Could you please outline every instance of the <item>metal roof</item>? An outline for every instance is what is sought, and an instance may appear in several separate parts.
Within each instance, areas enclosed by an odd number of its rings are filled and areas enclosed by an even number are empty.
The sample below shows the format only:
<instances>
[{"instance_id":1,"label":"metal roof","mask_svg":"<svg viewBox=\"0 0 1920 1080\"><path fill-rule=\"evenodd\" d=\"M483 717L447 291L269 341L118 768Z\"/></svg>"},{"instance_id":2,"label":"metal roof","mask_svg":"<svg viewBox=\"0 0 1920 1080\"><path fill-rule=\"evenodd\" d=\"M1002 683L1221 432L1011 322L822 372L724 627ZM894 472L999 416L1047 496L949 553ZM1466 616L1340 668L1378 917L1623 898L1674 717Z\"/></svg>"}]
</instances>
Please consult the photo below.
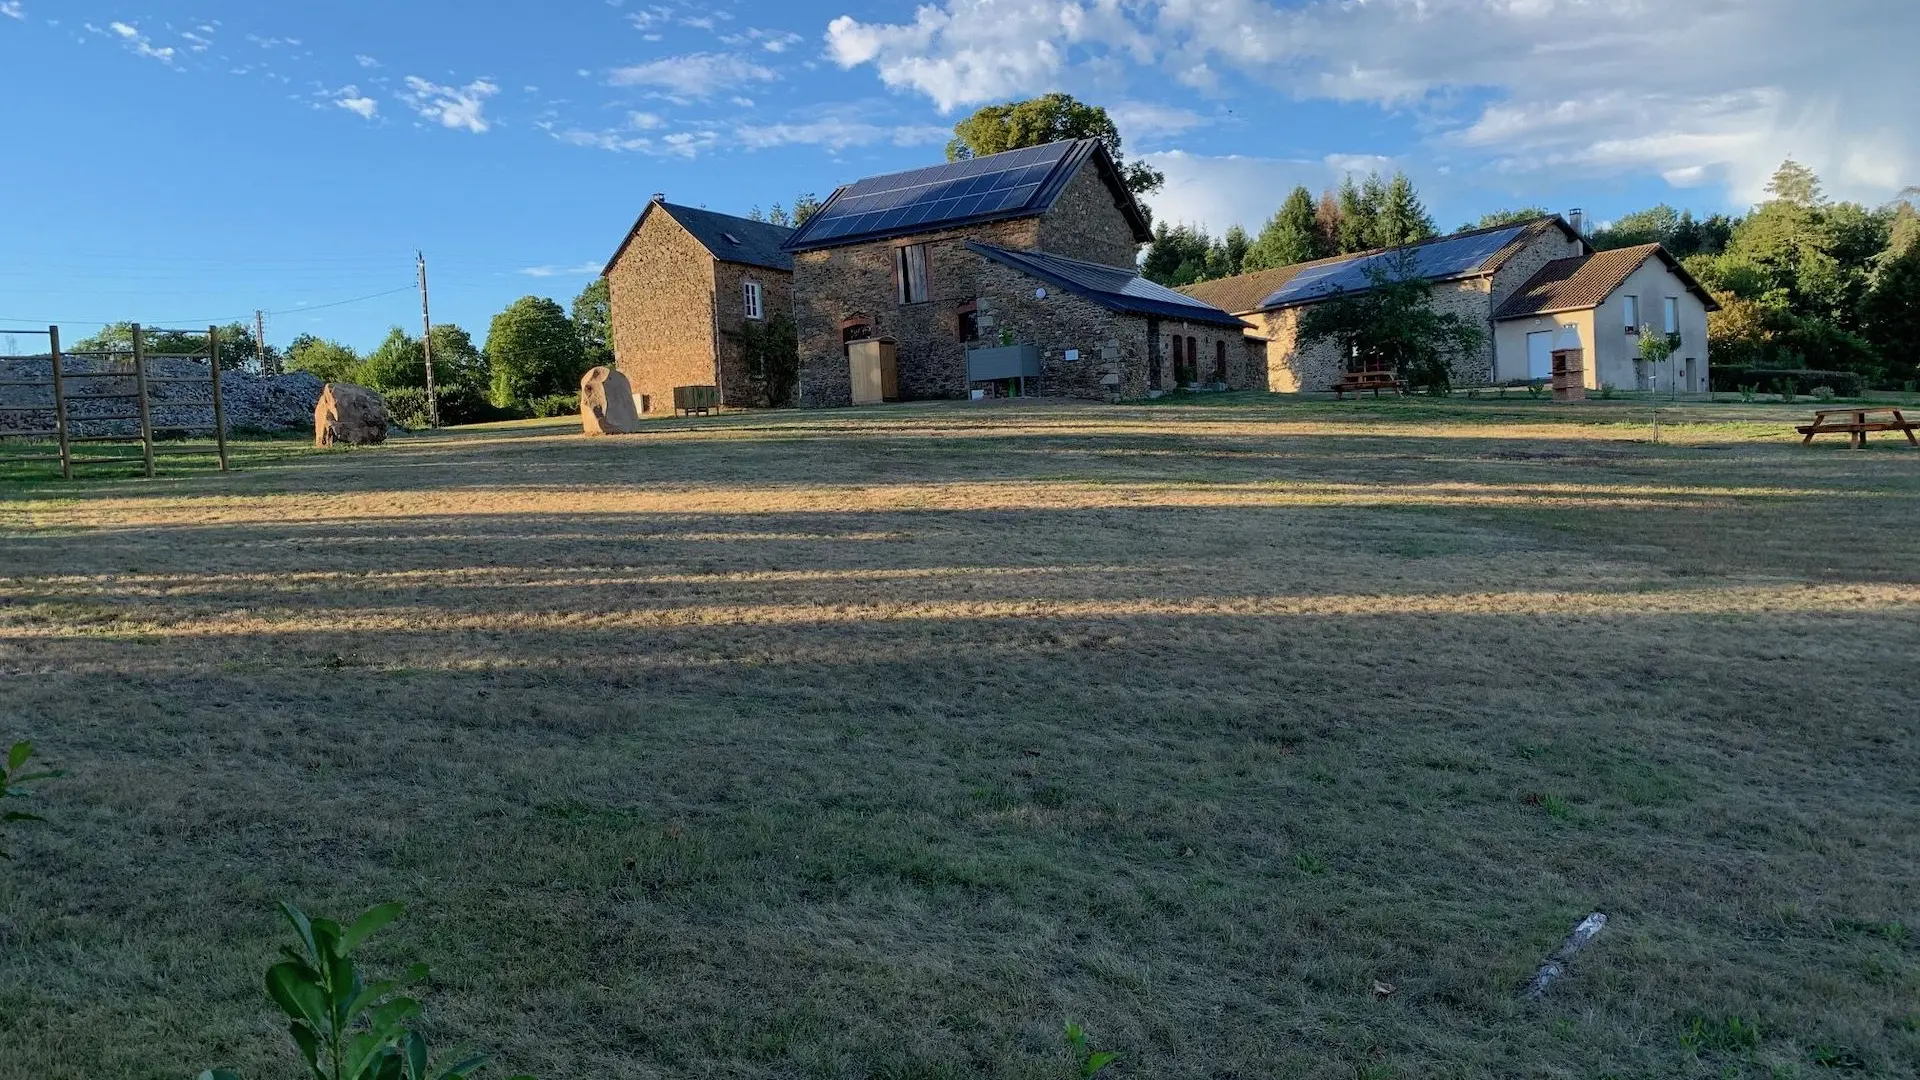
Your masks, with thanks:
<instances>
[{"instance_id":1,"label":"metal roof","mask_svg":"<svg viewBox=\"0 0 1920 1080\"><path fill-rule=\"evenodd\" d=\"M1139 239L1151 238L1145 219L1098 139L1066 140L859 180L837 190L786 242L786 251L802 251L1044 213L1051 206L1083 163L1095 160Z\"/></svg>"},{"instance_id":2,"label":"metal roof","mask_svg":"<svg viewBox=\"0 0 1920 1080\"><path fill-rule=\"evenodd\" d=\"M655 200L649 203L603 271L603 276L609 273L650 212L657 207L674 219L718 260L791 272L792 256L782 247L794 230L786 227L695 207Z\"/></svg>"},{"instance_id":3,"label":"metal roof","mask_svg":"<svg viewBox=\"0 0 1920 1080\"><path fill-rule=\"evenodd\" d=\"M967 243L970 250L1112 310L1243 328L1248 324L1223 310L1148 280L1136 271L1036 252L1012 250L978 242Z\"/></svg>"}]
</instances>

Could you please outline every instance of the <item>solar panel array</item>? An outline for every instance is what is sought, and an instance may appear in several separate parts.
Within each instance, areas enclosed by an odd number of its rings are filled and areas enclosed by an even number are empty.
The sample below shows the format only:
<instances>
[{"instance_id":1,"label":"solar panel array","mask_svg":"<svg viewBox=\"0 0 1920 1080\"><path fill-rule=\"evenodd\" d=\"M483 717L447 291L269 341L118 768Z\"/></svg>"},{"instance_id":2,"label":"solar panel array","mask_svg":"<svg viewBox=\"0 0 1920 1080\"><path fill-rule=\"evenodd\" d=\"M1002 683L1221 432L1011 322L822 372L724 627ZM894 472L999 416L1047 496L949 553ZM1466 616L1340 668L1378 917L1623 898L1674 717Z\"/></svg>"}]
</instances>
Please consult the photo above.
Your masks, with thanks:
<instances>
[{"instance_id":1,"label":"solar panel array","mask_svg":"<svg viewBox=\"0 0 1920 1080\"><path fill-rule=\"evenodd\" d=\"M925 230L949 223L1018 210L1029 204L1063 161L1078 148L1076 142L1064 141L858 181L809 219L793 242L810 246L850 237Z\"/></svg>"},{"instance_id":2,"label":"solar panel array","mask_svg":"<svg viewBox=\"0 0 1920 1080\"><path fill-rule=\"evenodd\" d=\"M1098 301L1105 301L1117 309L1238 326L1240 321L1210 304L1155 283L1133 271L1034 252L1010 250L977 243L969 247Z\"/></svg>"},{"instance_id":3,"label":"solar panel array","mask_svg":"<svg viewBox=\"0 0 1920 1080\"><path fill-rule=\"evenodd\" d=\"M1522 224L1499 230L1452 238L1303 269L1259 305L1266 308L1311 301L1338 292L1363 291L1371 286L1370 271L1377 266L1396 276L1401 272L1401 258L1411 255L1411 277L1435 279L1472 272L1523 233L1530 225Z\"/></svg>"}]
</instances>

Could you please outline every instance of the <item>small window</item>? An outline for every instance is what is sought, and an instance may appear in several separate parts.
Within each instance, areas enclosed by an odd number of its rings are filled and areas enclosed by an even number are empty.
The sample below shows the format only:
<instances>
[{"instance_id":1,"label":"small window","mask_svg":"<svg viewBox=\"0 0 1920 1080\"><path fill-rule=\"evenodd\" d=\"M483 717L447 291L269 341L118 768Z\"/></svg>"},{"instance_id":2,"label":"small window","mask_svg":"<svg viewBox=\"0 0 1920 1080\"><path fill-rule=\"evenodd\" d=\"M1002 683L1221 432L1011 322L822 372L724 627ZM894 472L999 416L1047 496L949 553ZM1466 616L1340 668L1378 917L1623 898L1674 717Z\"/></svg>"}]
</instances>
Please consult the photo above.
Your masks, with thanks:
<instances>
[{"instance_id":1,"label":"small window","mask_svg":"<svg viewBox=\"0 0 1920 1080\"><path fill-rule=\"evenodd\" d=\"M957 337L962 342L974 342L979 340L979 329L977 303L970 302L960 308L957 315Z\"/></svg>"},{"instance_id":2,"label":"small window","mask_svg":"<svg viewBox=\"0 0 1920 1080\"><path fill-rule=\"evenodd\" d=\"M927 263L926 244L915 244L901 247L896 250L896 270L898 302L902 304L924 303L928 298Z\"/></svg>"},{"instance_id":3,"label":"small window","mask_svg":"<svg viewBox=\"0 0 1920 1080\"><path fill-rule=\"evenodd\" d=\"M1640 324L1637 295L1626 295L1622 297L1624 317L1624 326L1630 332L1636 332Z\"/></svg>"},{"instance_id":4,"label":"small window","mask_svg":"<svg viewBox=\"0 0 1920 1080\"><path fill-rule=\"evenodd\" d=\"M743 285L743 299L745 318L751 320L760 320L764 318L763 296L761 284L755 281L745 281Z\"/></svg>"},{"instance_id":5,"label":"small window","mask_svg":"<svg viewBox=\"0 0 1920 1080\"><path fill-rule=\"evenodd\" d=\"M1679 333L1679 313L1677 297L1665 297L1664 302L1664 331L1669 335Z\"/></svg>"}]
</instances>

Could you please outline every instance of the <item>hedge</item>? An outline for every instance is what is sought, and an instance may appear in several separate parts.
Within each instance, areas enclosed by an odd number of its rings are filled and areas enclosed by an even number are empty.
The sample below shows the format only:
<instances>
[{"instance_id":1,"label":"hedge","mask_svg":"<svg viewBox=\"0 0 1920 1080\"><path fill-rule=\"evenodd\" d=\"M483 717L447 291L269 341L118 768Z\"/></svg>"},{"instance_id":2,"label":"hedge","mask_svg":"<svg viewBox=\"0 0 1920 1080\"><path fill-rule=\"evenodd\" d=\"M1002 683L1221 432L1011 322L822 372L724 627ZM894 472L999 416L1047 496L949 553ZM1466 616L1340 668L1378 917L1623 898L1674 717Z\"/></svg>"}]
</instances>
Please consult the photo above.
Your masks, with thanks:
<instances>
[{"instance_id":1,"label":"hedge","mask_svg":"<svg viewBox=\"0 0 1920 1080\"><path fill-rule=\"evenodd\" d=\"M1771 369L1728 367L1712 367L1710 371L1710 388L1717 392L1731 392L1747 386L1757 386L1761 393L1779 393L1784 385L1797 395L1810 396L1816 387L1829 387L1838 397L1855 398L1863 396L1865 387L1863 378L1859 373L1805 369Z\"/></svg>"}]
</instances>

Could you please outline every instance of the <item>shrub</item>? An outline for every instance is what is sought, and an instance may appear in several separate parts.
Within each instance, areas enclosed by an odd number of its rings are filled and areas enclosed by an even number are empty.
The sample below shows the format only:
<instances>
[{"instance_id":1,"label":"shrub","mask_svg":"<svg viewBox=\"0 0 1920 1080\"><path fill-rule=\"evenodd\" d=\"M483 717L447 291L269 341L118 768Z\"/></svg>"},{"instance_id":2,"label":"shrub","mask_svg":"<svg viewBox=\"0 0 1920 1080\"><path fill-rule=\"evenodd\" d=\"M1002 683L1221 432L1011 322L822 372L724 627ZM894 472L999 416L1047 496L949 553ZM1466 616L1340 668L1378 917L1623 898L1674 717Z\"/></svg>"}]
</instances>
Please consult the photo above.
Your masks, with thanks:
<instances>
[{"instance_id":1,"label":"shrub","mask_svg":"<svg viewBox=\"0 0 1920 1080\"><path fill-rule=\"evenodd\" d=\"M1835 391L1831 387L1824 385L1813 387L1811 394L1816 400L1824 403L1833 401L1836 396Z\"/></svg>"},{"instance_id":2,"label":"shrub","mask_svg":"<svg viewBox=\"0 0 1920 1080\"><path fill-rule=\"evenodd\" d=\"M1603 383L1600 388L1599 393L1599 397L1604 400L1611 400L1615 395L1615 389L1613 385L1609 383Z\"/></svg>"},{"instance_id":3,"label":"shrub","mask_svg":"<svg viewBox=\"0 0 1920 1080\"><path fill-rule=\"evenodd\" d=\"M494 406L478 388L461 386L439 391L439 418L442 425L470 424L522 418L527 415L524 411ZM383 392L393 423L410 430L420 430L430 426L429 422L426 391L422 388L402 388Z\"/></svg>"},{"instance_id":4,"label":"shrub","mask_svg":"<svg viewBox=\"0 0 1920 1080\"><path fill-rule=\"evenodd\" d=\"M420 388L400 388L382 392L391 421L401 427L410 430L425 429L431 427L426 390Z\"/></svg>"},{"instance_id":5,"label":"shrub","mask_svg":"<svg viewBox=\"0 0 1920 1080\"><path fill-rule=\"evenodd\" d=\"M57 772L46 770L27 771L27 766L33 755L32 743L22 741L12 744L0 769L0 800L28 798L32 792L18 790L19 785L59 776ZM8 825L19 822L35 822L43 820L34 814L18 811L0 812L0 824ZM10 860L12 855L0 847L0 860Z\"/></svg>"},{"instance_id":6,"label":"shrub","mask_svg":"<svg viewBox=\"0 0 1920 1080\"><path fill-rule=\"evenodd\" d=\"M1744 385L1771 385L1778 389L1783 385L1796 394L1812 394L1815 388L1823 385L1831 388L1838 397L1855 398L1863 395L1866 381L1860 374L1853 372L1811 369L1715 367L1710 370L1710 382L1714 390L1736 390Z\"/></svg>"},{"instance_id":7,"label":"shrub","mask_svg":"<svg viewBox=\"0 0 1920 1080\"><path fill-rule=\"evenodd\" d=\"M1738 393L1742 401L1746 403L1753 403L1757 398L1759 388L1757 384L1742 384L1738 386Z\"/></svg>"},{"instance_id":8,"label":"shrub","mask_svg":"<svg viewBox=\"0 0 1920 1080\"><path fill-rule=\"evenodd\" d=\"M472 1056L436 1071L429 1071L429 1048L417 1025L421 1004L401 991L426 980L426 966L414 964L402 979L368 984L353 957L360 943L401 914L400 904L384 904L368 910L346 927L325 919L310 919L294 905L281 902L282 912L295 931L296 947L283 947L283 959L267 970L266 985L269 996L289 1020L288 1031L315 1080L465 1080L485 1063L485 1056ZM231 1070L216 1069L203 1072L199 1080L240 1080Z\"/></svg>"},{"instance_id":9,"label":"shrub","mask_svg":"<svg viewBox=\"0 0 1920 1080\"><path fill-rule=\"evenodd\" d=\"M1797 397L1794 381L1790 380L1782 380L1778 385L1778 392L1782 403L1792 404L1796 401Z\"/></svg>"},{"instance_id":10,"label":"shrub","mask_svg":"<svg viewBox=\"0 0 1920 1080\"><path fill-rule=\"evenodd\" d=\"M577 416L580 410L580 399L578 394L553 394L532 399L526 403L533 417L546 418Z\"/></svg>"}]
</instances>

